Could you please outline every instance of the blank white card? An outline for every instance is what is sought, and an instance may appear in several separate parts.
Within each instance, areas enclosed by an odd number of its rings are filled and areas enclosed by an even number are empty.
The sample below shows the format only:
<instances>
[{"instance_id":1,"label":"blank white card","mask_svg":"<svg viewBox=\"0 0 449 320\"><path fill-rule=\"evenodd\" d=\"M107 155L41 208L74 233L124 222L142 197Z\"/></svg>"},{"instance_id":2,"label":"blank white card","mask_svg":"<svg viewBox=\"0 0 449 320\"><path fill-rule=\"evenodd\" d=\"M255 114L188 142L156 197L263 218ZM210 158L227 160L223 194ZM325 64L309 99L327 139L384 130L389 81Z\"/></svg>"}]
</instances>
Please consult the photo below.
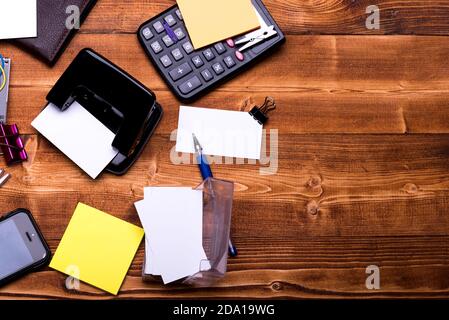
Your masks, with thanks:
<instances>
[{"instance_id":1,"label":"blank white card","mask_svg":"<svg viewBox=\"0 0 449 320\"><path fill-rule=\"evenodd\" d=\"M0 1L0 9L1 13L0 22L0 39L24 38L35 37L37 36L37 0L8 0L4 1Z\"/></svg>"},{"instance_id":2,"label":"blank white card","mask_svg":"<svg viewBox=\"0 0 449 320\"><path fill-rule=\"evenodd\" d=\"M203 153L209 155L253 159L260 159L262 139L263 126L256 121L248 112L232 111L181 106L179 114L176 149L177 152L194 153L194 147L192 133L195 134L203 148Z\"/></svg>"},{"instance_id":3,"label":"blank white card","mask_svg":"<svg viewBox=\"0 0 449 320\"><path fill-rule=\"evenodd\" d=\"M55 105L50 103L38 116L32 123L32 126L51 142L90 176L95 179L101 172L112 160L119 152L111 146L116 135L77 102L75 101L68 109L62 112Z\"/></svg>"}]
</instances>

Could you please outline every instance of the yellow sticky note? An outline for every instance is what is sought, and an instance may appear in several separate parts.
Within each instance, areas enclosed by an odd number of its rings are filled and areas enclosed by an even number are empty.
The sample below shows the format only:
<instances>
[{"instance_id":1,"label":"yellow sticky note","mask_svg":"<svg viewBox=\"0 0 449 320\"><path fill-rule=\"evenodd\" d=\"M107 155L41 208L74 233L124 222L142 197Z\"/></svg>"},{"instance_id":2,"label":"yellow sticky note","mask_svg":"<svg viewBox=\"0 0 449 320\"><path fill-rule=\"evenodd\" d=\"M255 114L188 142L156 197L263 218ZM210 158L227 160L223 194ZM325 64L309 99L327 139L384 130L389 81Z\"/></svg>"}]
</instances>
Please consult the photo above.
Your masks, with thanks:
<instances>
[{"instance_id":1,"label":"yellow sticky note","mask_svg":"<svg viewBox=\"0 0 449 320\"><path fill-rule=\"evenodd\" d=\"M143 229L84 204L79 203L50 264L50 267L113 294L117 294L144 235Z\"/></svg>"},{"instance_id":2,"label":"yellow sticky note","mask_svg":"<svg viewBox=\"0 0 449 320\"><path fill-rule=\"evenodd\" d=\"M235 36L255 29L261 27L251 0L177 0L178 6L181 12L192 43L195 49L197 49Z\"/></svg>"}]
</instances>

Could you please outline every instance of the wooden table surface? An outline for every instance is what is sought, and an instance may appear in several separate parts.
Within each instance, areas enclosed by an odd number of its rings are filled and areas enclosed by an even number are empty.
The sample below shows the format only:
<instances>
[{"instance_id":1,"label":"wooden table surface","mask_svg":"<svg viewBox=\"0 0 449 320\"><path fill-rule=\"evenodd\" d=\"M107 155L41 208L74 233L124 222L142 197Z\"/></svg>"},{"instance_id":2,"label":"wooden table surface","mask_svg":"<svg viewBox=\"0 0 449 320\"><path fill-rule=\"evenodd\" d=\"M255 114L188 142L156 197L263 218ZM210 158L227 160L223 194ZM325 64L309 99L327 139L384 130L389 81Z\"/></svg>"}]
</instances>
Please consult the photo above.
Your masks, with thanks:
<instances>
[{"instance_id":1,"label":"wooden table surface","mask_svg":"<svg viewBox=\"0 0 449 320\"><path fill-rule=\"evenodd\" d=\"M197 101L194 105L240 111L246 98L258 103L268 94L276 99L278 106L266 126L267 131L278 130L278 169L275 174L261 175L259 169L269 164L217 164L212 167L216 176L236 182L232 225L232 235L241 255L228 261L228 272L223 281L208 289L193 289L177 285L164 286L156 282L144 283L141 278L144 248L142 244L120 291L119 298L358 298L400 297L441 298L449 295L449 1L351 0L265 0L266 5L287 36L286 44L266 60ZM52 69L10 44L0 43L0 53L13 59L8 122L16 123L26 136L27 162L6 168L14 176L0 191L0 212L7 212L18 207L30 208L36 218L54 253L76 205L80 201L136 224L140 224L133 203L143 197L143 186L196 186L201 180L196 165L174 165L170 160L170 153L175 143L170 135L177 126L179 104L151 65L137 41L135 31L141 23L173 4L173 0L100 0L57 64ZM123 178L105 174L93 181L31 127L30 123L44 105L46 94L78 52L84 47L91 47L119 65L154 91L165 111L164 117L141 157ZM65 289L65 276L46 267L0 289L0 298L66 298L109 299L114 297L84 283L77 292ZM365 8L373 3L380 7L380 30L367 30ZM369 264L380 267L380 290L368 290L365 285Z\"/></svg>"}]
</instances>

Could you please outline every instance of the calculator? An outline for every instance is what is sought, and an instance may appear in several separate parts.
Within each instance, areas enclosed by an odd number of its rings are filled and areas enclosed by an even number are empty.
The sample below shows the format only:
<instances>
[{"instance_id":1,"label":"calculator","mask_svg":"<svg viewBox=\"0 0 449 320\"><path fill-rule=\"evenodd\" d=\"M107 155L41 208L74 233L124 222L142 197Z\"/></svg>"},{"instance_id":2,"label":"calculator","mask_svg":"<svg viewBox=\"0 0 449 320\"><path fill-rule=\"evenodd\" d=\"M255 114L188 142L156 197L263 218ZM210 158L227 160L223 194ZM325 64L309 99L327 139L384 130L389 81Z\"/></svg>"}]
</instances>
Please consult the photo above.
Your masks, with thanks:
<instances>
[{"instance_id":1,"label":"calculator","mask_svg":"<svg viewBox=\"0 0 449 320\"><path fill-rule=\"evenodd\" d=\"M140 26L137 33L140 42L149 58L169 87L182 102L190 102L200 97L218 85L230 79L247 68L279 46L286 40L284 35L264 5L261 0L251 0L261 23L261 29L247 34L213 44L213 45L195 50L192 45L181 13L177 5L166 10L157 16L147 21ZM251 43L245 46L239 45L241 41L246 41L246 37Z\"/></svg>"}]
</instances>

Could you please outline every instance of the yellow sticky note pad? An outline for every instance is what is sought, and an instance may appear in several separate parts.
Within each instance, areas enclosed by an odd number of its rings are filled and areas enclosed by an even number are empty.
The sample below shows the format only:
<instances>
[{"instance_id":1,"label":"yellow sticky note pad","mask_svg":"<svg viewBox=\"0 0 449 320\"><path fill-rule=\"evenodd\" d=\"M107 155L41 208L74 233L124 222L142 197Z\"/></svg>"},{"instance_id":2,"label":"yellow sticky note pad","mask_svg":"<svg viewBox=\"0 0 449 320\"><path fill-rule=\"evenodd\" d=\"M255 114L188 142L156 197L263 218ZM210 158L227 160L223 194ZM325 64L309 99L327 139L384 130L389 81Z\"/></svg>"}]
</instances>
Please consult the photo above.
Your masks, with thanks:
<instances>
[{"instance_id":1,"label":"yellow sticky note pad","mask_svg":"<svg viewBox=\"0 0 449 320\"><path fill-rule=\"evenodd\" d=\"M113 294L117 294L144 235L143 229L84 204L79 203L50 264L50 267Z\"/></svg>"},{"instance_id":2,"label":"yellow sticky note pad","mask_svg":"<svg viewBox=\"0 0 449 320\"><path fill-rule=\"evenodd\" d=\"M237 35L259 28L260 24L253 5L250 0L177 0L178 6L181 12L192 43L195 49L203 47L225 39L231 38Z\"/></svg>"}]
</instances>

